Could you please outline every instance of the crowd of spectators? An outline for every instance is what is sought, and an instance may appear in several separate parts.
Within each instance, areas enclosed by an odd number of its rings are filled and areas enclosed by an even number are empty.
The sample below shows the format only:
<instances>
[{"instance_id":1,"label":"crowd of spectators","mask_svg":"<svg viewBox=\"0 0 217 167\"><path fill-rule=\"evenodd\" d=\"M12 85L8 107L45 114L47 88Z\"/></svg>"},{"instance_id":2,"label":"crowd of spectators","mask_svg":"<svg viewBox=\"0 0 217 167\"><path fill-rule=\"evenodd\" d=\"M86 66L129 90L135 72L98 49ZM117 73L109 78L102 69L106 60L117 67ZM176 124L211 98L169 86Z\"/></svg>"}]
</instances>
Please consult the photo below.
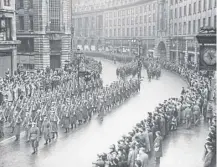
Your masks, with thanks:
<instances>
[{"instance_id":1,"label":"crowd of spectators","mask_svg":"<svg viewBox=\"0 0 217 167\"><path fill-rule=\"evenodd\" d=\"M176 64L164 61L165 62L161 62L162 67L167 70L176 73L185 79L190 86L182 89L180 97L176 98L172 97L167 100L165 100L156 107L154 112L149 112L148 117L144 119L134 127L132 131L127 134L129 135L123 135L116 145L111 145L109 153L103 153L98 155L98 160L92 163L96 166L103 167L107 166L112 167L140 167L155 166L159 166L161 157L163 156L162 143L165 137L174 130L178 130L180 126L189 129L196 127L201 123L203 115L205 121L210 127L210 131L205 145L204 166L207 167L213 167L212 164L215 164L216 150L215 140L216 126L216 114L214 110L212 102L209 101L210 91L210 81L209 76L205 73L190 69L181 66L177 66ZM151 164L150 158L154 157L156 163Z\"/></svg>"}]
</instances>

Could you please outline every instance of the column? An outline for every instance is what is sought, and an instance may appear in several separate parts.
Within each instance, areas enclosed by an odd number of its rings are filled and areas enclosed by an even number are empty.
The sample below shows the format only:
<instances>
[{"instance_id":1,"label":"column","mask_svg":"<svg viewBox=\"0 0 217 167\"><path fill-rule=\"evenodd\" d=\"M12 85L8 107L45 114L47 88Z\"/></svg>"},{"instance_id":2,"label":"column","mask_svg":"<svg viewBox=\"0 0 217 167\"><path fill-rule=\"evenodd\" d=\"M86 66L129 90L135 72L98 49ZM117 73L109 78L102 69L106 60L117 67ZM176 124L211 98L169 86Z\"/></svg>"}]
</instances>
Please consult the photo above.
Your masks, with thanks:
<instances>
[{"instance_id":1,"label":"column","mask_svg":"<svg viewBox=\"0 0 217 167\"><path fill-rule=\"evenodd\" d=\"M194 62L197 66L198 53L197 55L197 43L195 41L195 52L194 50L195 54L194 58Z\"/></svg>"},{"instance_id":2,"label":"column","mask_svg":"<svg viewBox=\"0 0 217 167\"><path fill-rule=\"evenodd\" d=\"M176 44L176 64L179 65L179 41L177 39Z\"/></svg>"},{"instance_id":3,"label":"column","mask_svg":"<svg viewBox=\"0 0 217 167\"><path fill-rule=\"evenodd\" d=\"M12 62L12 68L11 66L12 70L11 68L11 73L12 75L15 73L13 72L17 70L17 49L18 48L14 47L11 54Z\"/></svg>"},{"instance_id":4,"label":"column","mask_svg":"<svg viewBox=\"0 0 217 167\"><path fill-rule=\"evenodd\" d=\"M64 67L66 63L65 61L67 60L70 61L70 35L68 34L64 34L66 35L62 36L62 40L61 43L62 47L60 48L62 48L61 53L61 67Z\"/></svg>"},{"instance_id":5,"label":"column","mask_svg":"<svg viewBox=\"0 0 217 167\"><path fill-rule=\"evenodd\" d=\"M185 53L185 68L187 66L188 60L188 41L186 40Z\"/></svg>"},{"instance_id":6,"label":"column","mask_svg":"<svg viewBox=\"0 0 217 167\"><path fill-rule=\"evenodd\" d=\"M130 51L130 56L132 56L132 40L129 41Z\"/></svg>"}]
</instances>

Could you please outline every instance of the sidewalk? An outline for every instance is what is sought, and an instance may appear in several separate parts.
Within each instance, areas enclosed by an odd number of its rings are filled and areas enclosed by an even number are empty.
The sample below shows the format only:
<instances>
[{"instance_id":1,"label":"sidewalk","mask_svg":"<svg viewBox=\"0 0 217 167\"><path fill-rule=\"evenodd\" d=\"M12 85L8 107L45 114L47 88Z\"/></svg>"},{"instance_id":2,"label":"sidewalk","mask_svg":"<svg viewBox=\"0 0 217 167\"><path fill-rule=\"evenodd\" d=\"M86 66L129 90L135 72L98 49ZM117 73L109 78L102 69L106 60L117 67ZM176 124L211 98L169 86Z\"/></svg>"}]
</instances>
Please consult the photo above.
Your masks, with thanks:
<instances>
[{"instance_id":1,"label":"sidewalk","mask_svg":"<svg viewBox=\"0 0 217 167\"><path fill-rule=\"evenodd\" d=\"M197 127L193 127L189 130L185 129L184 125L180 127L175 131L170 132L168 136L164 139L163 144L163 157L161 158L160 167L202 167L203 165L203 161L202 161L204 150L204 145L206 138L208 134L208 125L202 121L201 120L201 124ZM155 165L154 158L152 157L149 164L149 167L155 167Z\"/></svg>"}]
</instances>

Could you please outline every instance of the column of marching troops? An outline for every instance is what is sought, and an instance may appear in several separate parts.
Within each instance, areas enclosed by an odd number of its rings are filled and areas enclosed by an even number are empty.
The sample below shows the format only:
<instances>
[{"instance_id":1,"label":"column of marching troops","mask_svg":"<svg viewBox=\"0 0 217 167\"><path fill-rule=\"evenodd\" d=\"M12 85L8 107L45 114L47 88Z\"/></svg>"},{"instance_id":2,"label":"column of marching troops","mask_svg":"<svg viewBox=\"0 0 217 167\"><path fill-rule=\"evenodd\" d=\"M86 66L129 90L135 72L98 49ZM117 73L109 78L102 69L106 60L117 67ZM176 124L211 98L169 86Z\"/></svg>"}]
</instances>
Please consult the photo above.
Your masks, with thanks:
<instances>
[{"instance_id":1,"label":"column of marching troops","mask_svg":"<svg viewBox=\"0 0 217 167\"><path fill-rule=\"evenodd\" d=\"M190 87L182 89L180 97L176 98L170 98L157 106L154 112L148 112L148 117L144 119L133 128L133 130L126 135L123 135L116 145L111 145L109 153L102 153L97 155L98 158L96 162L93 162L94 166L101 167L137 167L160 166L160 159L163 155L162 147L162 143L169 133L178 129L179 125L188 130L199 125L202 117L204 117L204 121L210 126L209 133L205 146L204 163L204 167L214 167L216 163L216 115L212 103L208 101L209 91L209 78L202 72L195 71L166 61L152 60L145 60L144 66L149 67L149 63L158 64L160 63L161 67L169 71L176 73L185 79ZM155 161L151 162L152 157Z\"/></svg>"},{"instance_id":2,"label":"column of marching troops","mask_svg":"<svg viewBox=\"0 0 217 167\"><path fill-rule=\"evenodd\" d=\"M54 82L50 82L46 80L44 85L40 85L41 80L33 80L36 79L34 75L40 75L35 73L29 77L25 76L20 85L19 90L21 90L21 95L13 95L18 96L17 99L9 102L5 102L1 105L0 116L0 129L1 135L3 135L5 122L10 124L11 129L17 140L19 140L21 131L24 130L26 142L32 141L31 142L34 154L38 152L38 148L40 137L43 137L45 141L45 145L49 144L53 139L57 138L60 127L64 128L66 133L80 125L85 123L90 120L95 112L102 121L103 116L113 108L122 104L125 100L129 98L140 90L140 81L131 79L127 81L122 80L113 82L108 86L103 87L103 83L100 74L102 69L101 64L91 59L88 59L86 66L91 68L98 77L93 78L87 83L81 77L80 82L80 88L77 87L77 75L75 74L64 71L61 76L55 75L48 69L49 73L44 74L44 76L53 74L52 77ZM34 87L35 89L28 89L29 86ZM7 96L7 100L11 98ZM36 89L37 87L42 89ZM25 87L25 91L22 91Z\"/></svg>"}]
</instances>

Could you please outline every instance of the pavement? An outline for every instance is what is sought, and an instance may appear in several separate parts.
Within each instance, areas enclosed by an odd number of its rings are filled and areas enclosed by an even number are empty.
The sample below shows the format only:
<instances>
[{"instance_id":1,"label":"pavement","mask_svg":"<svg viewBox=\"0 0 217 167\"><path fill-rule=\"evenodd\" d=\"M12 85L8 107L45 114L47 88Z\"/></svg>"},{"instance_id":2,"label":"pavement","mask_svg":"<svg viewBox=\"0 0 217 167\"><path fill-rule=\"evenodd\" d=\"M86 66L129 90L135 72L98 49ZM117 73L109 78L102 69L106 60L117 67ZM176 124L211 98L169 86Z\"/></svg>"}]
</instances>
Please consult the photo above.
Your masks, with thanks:
<instances>
[{"instance_id":1,"label":"pavement","mask_svg":"<svg viewBox=\"0 0 217 167\"><path fill-rule=\"evenodd\" d=\"M44 142L42 138L39 145L39 153L35 155L31 155L32 150L31 149L30 143L25 143L24 139L21 139L18 143L11 140L0 142L0 167L58 167L60 166L69 167L73 166L78 167L91 167L92 162L96 160L98 153L107 152L110 145L117 142L123 134L127 134L135 125L138 122L147 117L147 113L153 111L158 104L171 97L178 97L183 86L186 87L187 85L181 78L172 73L166 71L162 71L162 77L158 80L148 81L145 70L141 73L144 79L141 85L141 92L105 117L103 123L94 117L90 122L67 134L66 134L61 131L59 137L50 144L46 146L43 145ZM178 130L170 133L163 143L163 156L161 159L161 167L198 167L202 166L203 147L208 131L208 126L204 126L202 122L201 125L195 128L188 130L182 127ZM103 73L102 75L105 85L117 79L115 73L117 65L112 64L112 62L103 60ZM153 160L151 160L150 167L153 167Z\"/></svg>"}]
</instances>

